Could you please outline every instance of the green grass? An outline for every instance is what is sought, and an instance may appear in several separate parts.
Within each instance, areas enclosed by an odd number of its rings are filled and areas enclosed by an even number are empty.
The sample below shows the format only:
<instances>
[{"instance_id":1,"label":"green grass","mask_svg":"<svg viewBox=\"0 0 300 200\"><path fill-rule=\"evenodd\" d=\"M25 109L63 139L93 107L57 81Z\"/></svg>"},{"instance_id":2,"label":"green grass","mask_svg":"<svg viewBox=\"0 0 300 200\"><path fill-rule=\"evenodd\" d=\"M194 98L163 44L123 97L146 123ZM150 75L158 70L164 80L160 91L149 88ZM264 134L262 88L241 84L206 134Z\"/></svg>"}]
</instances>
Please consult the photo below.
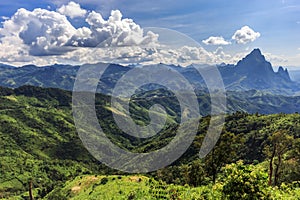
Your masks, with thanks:
<instances>
[{"instance_id":1,"label":"green grass","mask_svg":"<svg viewBox=\"0 0 300 200\"><path fill-rule=\"evenodd\" d=\"M185 200L194 199L204 199L202 198L215 199L221 196L216 187L213 188L209 186L196 188L192 188L188 186L180 186L170 185L160 182L159 182L147 177L139 175L125 176L119 176L115 175L113 176L81 176L71 181L68 181L63 187L52 192L45 197L45 199L52 199L56 198L78 200L84 199L97 200L99 199L104 200L114 200L141 199L187 199Z\"/></svg>"},{"instance_id":2,"label":"green grass","mask_svg":"<svg viewBox=\"0 0 300 200\"><path fill-rule=\"evenodd\" d=\"M140 200L169 199L200 200L221 200L225 198L222 195L222 188L223 186L221 182L214 185L209 185L197 187L191 187L187 185L183 186L168 184L154 180L151 178L139 175L123 176L111 175L113 176L82 176L78 177L73 180L66 182L64 186L53 191L44 198L47 199L61 199L80 200L84 199L89 200L124 200L133 199ZM266 199L282 200L289 199L300 199L300 188L292 189L284 186L281 190L274 188L265 188Z\"/></svg>"}]
</instances>

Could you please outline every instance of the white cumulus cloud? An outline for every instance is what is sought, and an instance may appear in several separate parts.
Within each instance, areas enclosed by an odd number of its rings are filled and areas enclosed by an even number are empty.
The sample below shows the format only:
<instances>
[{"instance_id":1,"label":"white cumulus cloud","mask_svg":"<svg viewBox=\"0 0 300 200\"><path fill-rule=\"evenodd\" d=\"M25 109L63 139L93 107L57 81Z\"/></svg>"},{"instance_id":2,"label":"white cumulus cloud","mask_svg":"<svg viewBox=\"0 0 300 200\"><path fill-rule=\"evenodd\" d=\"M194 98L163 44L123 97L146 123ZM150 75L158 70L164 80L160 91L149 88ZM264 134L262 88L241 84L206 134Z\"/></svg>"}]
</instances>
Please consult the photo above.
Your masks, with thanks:
<instances>
[{"instance_id":1,"label":"white cumulus cloud","mask_svg":"<svg viewBox=\"0 0 300 200\"><path fill-rule=\"evenodd\" d=\"M86 15L87 11L84 9L82 9L80 5L72 1L70 2L66 5L62 5L61 7L57 9L57 13L58 11L59 13L69 17L73 19L73 18L80 17L84 17Z\"/></svg>"},{"instance_id":2,"label":"white cumulus cloud","mask_svg":"<svg viewBox=\"0 0 300 200\"><path fill-rule=\"evenodd\" d=\"M230 42L225 40L223 37L220 36L216 37L212 36L207 39L202 41L204 44L209 45L227 45L231 44Z\"/></svg>"},{"instance_id":3,"label":"white cumulus cloud","mask_svg":"<svg viewBox=\"0 0 300 200\"><path fill-rule=\"evenodd\" d=\"M271 63L276 65L277 63L277 65L280 64L278 65L285 63L289 62L288 61L284 56L279 55L275 55L271 53L265 52L267 53L264 53L265 56L267 60L271 62Z\"/></svg>"},{"instance_id":4,"label":"white cumulus cloud","mask_svg":"<svg viewBox=\"0 0 300 200\"><path fill-rule=\"evenodd\" d=\"M21 8L10 18L3 23L3 28L0 28L0 46L5 46L7 51L1 53L2 57L2 60L10 60L14 57L18 58L18 55L25 57L26 51L27 51L28 56L56 56L63 55L69 52L78 50L78 47L91 47L102 46L102 47L142 45L154 45L157 43L158 35L151 32L144 33L143 29L131 19L122 19L122 15L120 11L116 10L111 12L111 16L106 20L103 19L100 13L92 12L84 19L90 27L83 27L76 29L67 18L66 16L58 12L38 8L31 11ZM19 54L15 51L19 49Z\"/></svg>"},{"instance_id":5,"label":"white cumulus cloud","mask_svg":"<svg viewBox=\"0 0 300 200\"><path fill-rule=\"evenodd\" d=\"M223 62L227 62L232 58L231 55L227 54L223 51L223 47L218 47L214 52L214 54L219 60Z\"/></svg>"},{"instance_id":6,"label":"white cumulus cloud","mask_svg":"<svg viewBox=\"0 0 300 200\"><path fill-rule=\"evenodd\" d=\"M67 47L64 47L65 43L69 40L76 30L67 19L66 16L60 14L56 12L38 8L32 11L21 8L8 20L3 23L3 28L0 29L0 34L5 36L1 38L2 43L9 38L12 43L23 41L19 45L26 44L29 48L29 54L39 56L44 55L52 55L61 54L69 50Z\"/></svg>"},{"instance_id":7,"label":"white cumulus cloud","mask_svg":"<svg viewBox=\"0 0 300 200\"><path fill-rule=\"evenodd\" d=\"M99 46L103 47L114 46L123 46L144 45L148 45L151 43L156 43L159 36L151 32L147 32L145 36L143 29L131 19L126 18L122 20L122 13L118 10L113 10L108 20L104 20L101 14L93 11L87 16L86 21L89 25L89 28L85 27L77 29L76 32L69 41L67 45L73 46L88 47L94 47Z\"/></svg>"},{"instance_id":8,"label":"white cumulus cloud","mask_svg":"<svg viewBox=\"0 0 300 200\"><path fill-rule=\"evenodd\" d=\"M261 36L262 35L258 32L256 32L248 26L244 26L239 30L236 31L232 37L232 39L236 41L239 44L244 44L255 41L255 40Z\"/></svg>"}]
</instances>

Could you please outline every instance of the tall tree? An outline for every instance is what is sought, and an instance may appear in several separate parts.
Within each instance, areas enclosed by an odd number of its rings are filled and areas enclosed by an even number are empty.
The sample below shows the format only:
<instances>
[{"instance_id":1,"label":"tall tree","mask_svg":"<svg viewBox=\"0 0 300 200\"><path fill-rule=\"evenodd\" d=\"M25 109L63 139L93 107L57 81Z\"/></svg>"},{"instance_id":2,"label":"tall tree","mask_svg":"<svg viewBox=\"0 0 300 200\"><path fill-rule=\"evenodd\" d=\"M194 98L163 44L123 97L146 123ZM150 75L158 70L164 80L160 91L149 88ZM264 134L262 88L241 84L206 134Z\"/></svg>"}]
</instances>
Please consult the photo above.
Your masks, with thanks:
<instances>
[{"instance_id":1,"label":"tall tree","mask_svg":"<svg viewBox=\"0 0 300 200\"><path fill-rule=\"evenodd\" d=\"M239 148L243 143L241 137L234 134L230 132L224 131L223 132L215 147L213 149L205 158L205 167L208 174L212 176L212 180L215 184L217 176L217 173L220 172L221 168L227 164L230 163L234 162L237 158L237 151L241 148Z\"/></svg>"},{"instance_id":2,"label":"tall tree","mask_svg":"<svg viewBox=\"0 0 300 200\"><path fill-rule=\"evenodd\" d=\"M293 136L290 136L286 130L280 130L275 132L268 138L269 144L265 146L265 150L264 151L267 156L270 160L269 167L269 179L268 184L271 185L278 185L280 176L280 172L283 161L283 156L292 146L294 138Z\"/></svg>"}]
</instances>

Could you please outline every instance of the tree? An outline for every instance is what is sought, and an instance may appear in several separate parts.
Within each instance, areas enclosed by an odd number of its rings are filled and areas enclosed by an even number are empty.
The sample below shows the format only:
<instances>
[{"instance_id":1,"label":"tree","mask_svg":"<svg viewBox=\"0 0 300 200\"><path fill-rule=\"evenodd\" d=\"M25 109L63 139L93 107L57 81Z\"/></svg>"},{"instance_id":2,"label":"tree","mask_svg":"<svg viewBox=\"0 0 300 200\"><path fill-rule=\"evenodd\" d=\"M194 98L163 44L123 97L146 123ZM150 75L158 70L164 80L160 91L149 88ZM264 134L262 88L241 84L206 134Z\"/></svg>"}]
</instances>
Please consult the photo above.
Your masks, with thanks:
<instances>
[{"instance_id":1,"label":"tree","mask_svg":"<svg viewBox=\"0 0 300 200\"><path fill-rule=\"evenodd\" d=\"M205 184L207 177L205 173L204 166L204 164L199 158L187 164L183 164L179 166L170 166L163 169L158 170L156 175L158 179L159 179L169 184L173 183L174 184L178 184L183 185L187 184L195 187L201 185Z\"/></svg>"},{"instance_id":2,"label":"tree","mask_svg":"<svg viewBox=\"0 0 300 200\"><path fill-rule=\"evenodd\" d=\"M29 182L29 194L30 200L34 200L32 189L34 188L32 186L33 184L31 179Z\"/></svg>"},{"instance_id":3,"label":"tree","mask_svg":"<svg viewBox=\"0 0 300 200\"><path fill-rule=\"evenodd\" d=\"M299 165L300 167L300 138L294 139L293 146L289 152L288 152L282 167L282 174L283 174L280 179L281 181L290 183L295 181L299 181L300 179L300 170Z\"/></svg>"},{"instance_id":4,"label":"tree","mask_svg":"<svg viewBox=\"0 0 300 200\"><path fill-rule=\"evenodd\" d=\"M198 159L196 160L195 160L190 164L189 177L189 185L191 185L195 187L202 185L205 181L205 177L206 175L204 169L203 163Z\"/></svg>"},{"instance_id":5,"label":"tree","mask_svg":"<svg viewBox=\"0 0 300 200\"><path fill-rule=\"evenodd\" d=\"M205 167L208 174L212 176L212 180L215 184L216 180L217 174L221 169L224 166L229 163L230 163L234 162L237 156L237 151L242 144L243 143L240 137L235 135L235 134L225 131L221 134L221 136L215 147L213 149L205 158Z\"/></svg>"},{"instance_id":6,"label":"tree","mask_svg":"<svg viewBox=\"0 0 300 200\"><path fill-rule=\"evenodd\" d=\"M294 137L289 135L286 130L280 130L278 131L273 133L268 139L269 145L266 145L264 152L269 159L270 159L269 166L269 178L268 185L275 185L275 186L279 184L280 172L283 161L283 156L291 147L293 143Z\"/></svg>"}]
</instances>

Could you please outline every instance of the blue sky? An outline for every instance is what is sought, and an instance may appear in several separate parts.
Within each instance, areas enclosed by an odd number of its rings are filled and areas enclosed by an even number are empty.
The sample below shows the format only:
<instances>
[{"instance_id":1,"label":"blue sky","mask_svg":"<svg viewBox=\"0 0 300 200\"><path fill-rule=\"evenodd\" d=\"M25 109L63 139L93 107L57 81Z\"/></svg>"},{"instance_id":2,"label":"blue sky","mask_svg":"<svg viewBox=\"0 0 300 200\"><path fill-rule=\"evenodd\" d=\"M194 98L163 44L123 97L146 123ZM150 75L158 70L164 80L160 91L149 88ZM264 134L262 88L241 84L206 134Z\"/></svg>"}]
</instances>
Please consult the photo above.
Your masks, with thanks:
<instances>
[{"instance_id":1,"label":"blue sky","mask_svg":"<svg viewBox=\"0 0 300 200\"><path fill-rule=\"evenodd\" d=\"M89 12L94 10L102 15L105 20L110 16L111 10L120 10L124 18L129 18L142 27L158 27L169 28L178 31L187 35L200 43L203 48L209 52L214 52L219 48L226 54L233 57L237 54L246 54L254 48L260 48L274 65L295 66L300 67L300 2L296 0L255 0L251 1L241 0L232 0L230 1L218 0L205 1L201 0L188 0L184 1L170 0L154 0L150 1L134 0L74 0L74 2L79 3L81 7ZM14 1L4 1L0 2L0 16L6 16L2 20L9 18L20 8L24 8L30 11L36 8L41 8L55 11L60 7L70 2L66 0L42 0L38 1L34 0L16 0ZM245 25L260 35L251 41L244 43L237 43L237 41L232 39L233 35ZM230 44L226 45L219 45L205 44L204 40L207 40L210 36L221 37ZM84 20L76 18L72 19L68 18L75 28L86 26Z\"/></svg>"}]
</instances>

